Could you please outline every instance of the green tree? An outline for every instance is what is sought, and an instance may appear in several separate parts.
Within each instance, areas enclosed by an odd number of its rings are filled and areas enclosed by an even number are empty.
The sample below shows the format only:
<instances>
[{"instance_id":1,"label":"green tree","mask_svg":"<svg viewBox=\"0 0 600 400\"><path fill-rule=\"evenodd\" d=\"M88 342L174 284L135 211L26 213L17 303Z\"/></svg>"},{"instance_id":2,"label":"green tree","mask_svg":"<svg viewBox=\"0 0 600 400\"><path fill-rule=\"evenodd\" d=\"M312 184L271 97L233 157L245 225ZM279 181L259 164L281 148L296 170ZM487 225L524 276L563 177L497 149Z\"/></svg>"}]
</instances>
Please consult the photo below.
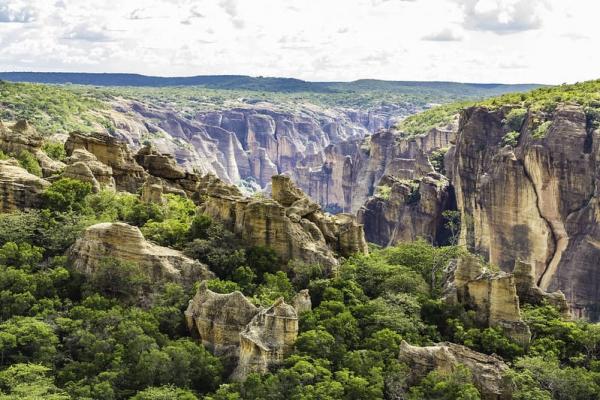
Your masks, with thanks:
<instances>
[{"instance_id":1,"label":"green tree","mask_svg":"<svg viewBox=\"0 0 600 400\"><path fill-rule=\"evenodd\" d=\"M84 199L92 192L92 187L90 183L68 178L61 178L50 185L42 194L43 206L48 209L57 212L72 211L81 212L84 206Z\"/></svg>"}]
</instances>

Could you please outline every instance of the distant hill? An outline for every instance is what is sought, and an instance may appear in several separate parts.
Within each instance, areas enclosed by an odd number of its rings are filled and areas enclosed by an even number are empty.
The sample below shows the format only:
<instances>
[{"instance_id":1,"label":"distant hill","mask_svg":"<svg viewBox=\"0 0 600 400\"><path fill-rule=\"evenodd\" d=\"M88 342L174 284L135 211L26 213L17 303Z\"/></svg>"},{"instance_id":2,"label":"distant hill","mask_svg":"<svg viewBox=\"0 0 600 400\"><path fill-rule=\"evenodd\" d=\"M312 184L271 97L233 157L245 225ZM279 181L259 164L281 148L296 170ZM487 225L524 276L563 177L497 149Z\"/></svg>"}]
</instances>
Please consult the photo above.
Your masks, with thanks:
<instances>
[{"instance_id":1,"label":"distant hill","mask_svg":"<svg viewBox=\"0 0 600 400\"><path fill-rule=\"evenodd\" d=\"M526 91L541 86L536 84L526 84L512 85L446 82L389 81L366 79L349 82L310 82L292 78L260 77L253 77L241 75L214 75L183 77L159 77L134 74L110 73L64 73L42 72L1 72L0 80L16 82L25 82L55 84L67 84L105 86L157 87L180 86L196 86L215 89L244 90L280 92L292 93L297 92L331 93L385 91L411 94L432 91L439 91L446 95L457 95L470 98L485 97L506 93Z\"/></svg>"}]
</instances>

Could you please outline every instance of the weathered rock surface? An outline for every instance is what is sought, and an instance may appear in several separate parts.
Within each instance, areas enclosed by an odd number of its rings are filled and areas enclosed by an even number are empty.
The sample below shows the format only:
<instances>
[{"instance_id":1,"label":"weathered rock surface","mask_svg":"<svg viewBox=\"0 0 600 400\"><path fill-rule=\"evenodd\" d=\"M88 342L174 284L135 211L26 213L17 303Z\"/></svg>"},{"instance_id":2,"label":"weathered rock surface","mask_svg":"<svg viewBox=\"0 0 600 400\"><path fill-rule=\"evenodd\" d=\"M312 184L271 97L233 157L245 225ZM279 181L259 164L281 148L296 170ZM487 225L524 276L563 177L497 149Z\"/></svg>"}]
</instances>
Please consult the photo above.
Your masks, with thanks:
<instances>
[{"instance_id":1,"label":"weathered rock surface","mask_svg":"<svg viewBox=\"0 0 600 400\"><path fill-rule=\"evenodd\" d=\"M135 160L131 150L127 144L108 134L99 132L90 134L85 134L74 132L69 135L65 145L65 149L69 157L81 157L75 154L76 150L83 150L95 157L97 161L112 169L112 175L116 185L116 189L120 191L136 192L141 188L146 178L145 170Z\"/></svg>"},{"instance_id":2,"label":"weathered rock surface","mask_svg":"<svg viewBox=\"0 0 600 400\"><path fill-rule=\"evenodd\" d=\"M1 212L9 212L29 208L35 208L41 206L41 195L45 188L49 186L49 182L28 172L20 166L18 162L13 158L8 160L0 160L0 186L1 208Z\"/></svg>"},{"instance_id":3,"label":"weathered rock surface","mask_svg":"<svg viewBox=\"0 0 600 400\"><path fill-rule=\"evenodd\" d=\"M94 191L97 192L101 189L105 188L114 190L116 185L113 175L113 171L111 167L99 161L95 155L84 149L78 148L73 150L70 156L67 160L67 165L62 173L62 177L74 179L90 183Z\"/></svg>"},{"instance_id":4,"label":"weathered rock surface","mask_svg":"<svg viewBox=\"0 0 600 400\"><path fill-rule=\"evenodd\" d=\"M242 380L251 372L267 372L270 367L281 362L285 356L291 352L298 333L298 320L296 308L285 303L281 298L268 308L256 307L239 292L220 294L213 292L207 288L206 282L202 282L195 296L190 302L185 314L188 327L193 334L198 336L204 346L217 355L225 358L235 368L232 375L233 379Z\"/></svg>"},{"instance_id":5,"label":"weathered rock surface","mask_svg":"<svg viewBox=\"0 0 600 400\"><path fill-rule=\"evenodd\" d=\"M518 296L521 304L541 305L546 302L554 306L566 317L568 317L569 311L568 304L564 295L561 291L558 291L549 293L544 291L538 287L535 281L534 271L532 265L521 261L516 261L513 273Z\"/></svg>"},{"instance_id":6,"label":"weathered rock surface","mask_svg":"<svg viewBox=\"0 0 600 400\"><path fill-rule=\"evenodd\" d=\"M392 176L384 176L379 182L379 192L384 188L387 192L385 197L380 194L370 197L358 211L357 218L359 222L364 225L365 237L367 241L384 246L389 246L401 242L408 242L421 238L433 244L438 244L445 240L445 232L443 228L443 218L442 213L453 206L454 201L453 192L447 179L442 175L435 173L430 173L419 180L410 181L398 179Z\"/></svg>"},{"instance_id":7,"label":"weathered rock surface","mask_svg":"<svg viewBox=\"0 0 600 400\"><path fill-rule=\"evenodd\" d=\"M292 352L298 333L298 318L297 313L293 306L286 304L281 297L270 307L259 311L240 334L240 349L238 365L233 374L234 379L244 379L251 372L267 373L271 366L281 363L286 355Z\"/></svg>"},{"instance_id":8,"label":"weathered rock surface","mask_svg":"<svg viewBox=\"0 0 600 400\"><path fill-rule=\"evenodd\" d=\"M69 263L75 270L87 275L93 275L101 266L103 261L108 257L135 263L156 289L160 283L169 282L175 282L180 283L189 288L197 281L214 277L206 266L185 256L181 252L168 248L156 245L146 241L138 228L124 223L100 223L87 228L82 235L67 252Z\"/></svg>"},{"instance_id":9,"label":"weathered rock surface","mask_svg":"<svg viewBox=\"0 0 600 400\"><path fill-rule=\"evenodd\" d=\"M28 152L34 155L41 167L43 176L48 177L61 171L64 166L61 162L51 159L42 149L44 141L42 136L36 131L34 127L25 120L20 120L13 124L4 125L0 120L0 149L5 153L17 156L24 151Z\"/></svg>"},{"instance_id":10,"label":"weathered rock surface","mask_svg":"<svg viewBox=\"0 0 600 400\"><path fill-rule=\"evenodd\" d=\"M510 369L499 357L491 356L476 352L464 346L446 342L432 346L422 347L412 346L404 341L400 344L399 361L407 364L411 370L407 382L412 385L417 383L431 371L435 370L445 373L452 373L459 365L463 365L471 371L474 383L484 400L508 400L512 398L510 382L503 376Z\"/></svg>"},{"instance_id":11,"label":"weathered rock surface","mask_svg":"<svg viewBox=\"0 0 600 400\"><path fill-rule=\"evenodd\" d=\"M457 260L450 263L445 272L444 297L445 301L452 304L461 303L468 309L476 310L476 321L483 326L500 328L508 337L524 346L529 344L531 337L529 328L522 319L520 309L519 299L513 274L502 272L492 272L483 266L477 257L470 255L465 255Z\"/></svg>"},{"instance_id":12,"label":"weathered rock surface","mask_svg":"<svg viewBox=\"0 0 600 400\"><path fill-rule=\"evenodd\" d=\"M461 240L470 250L480 254L506 271L511 271L517 259L533 265L535 280L543 291L559 289L564 292L573 315L597 319L597 305L600 298L600 270L596 267L600 254L600 205L597 198L600 133L587 119L582 106L560 105L550 114L530 113L524 123L516 147L502 146L502 137L511 129L503 123L508 109L490 110L479 107L463 111L453 156L452 177L457 199L457 206L463 217ZM544 119L551 122L546 133L535 138L533 133Z\"/></svg>"},{"instance_id":13,"label":"weathered rock surface","mask_svg":"<svg viewBox=\"0 0 600 400\"><path fill-rule=\"evenodd\" d=\"M188 327L192 333L198 336L204 346L216 355L228 358L235 363L239 356L240 334L259 311L242 293L238 291L226 294L221 294L213 292L207 288L206 282L202 282L195 296L190 302L185 314Z\"/></svg>"},{"instance_id":14,"label":"weathered rock surface","mask_svg":"<svg viewBox=\"0 0 600 400\"><path fill-rule=\"evenodd\" d=\"M238 189L212 181L213 190L207 189L200 193L202 200L200 211L222 222L242 239L246 244L267 246L275 250L284 263L292 259L298 259L307 263L318 264L331 269L337 266L337 255L346 256L356 253L364 253L368 251L361 224L357 224L353 216L344 214L333 216L323 213L318 205L309 200L303 193L294 186L289 177L283 176L274 176L272 183L273 199L261 197L244 197Z\"/></svg>"}]
</instances>

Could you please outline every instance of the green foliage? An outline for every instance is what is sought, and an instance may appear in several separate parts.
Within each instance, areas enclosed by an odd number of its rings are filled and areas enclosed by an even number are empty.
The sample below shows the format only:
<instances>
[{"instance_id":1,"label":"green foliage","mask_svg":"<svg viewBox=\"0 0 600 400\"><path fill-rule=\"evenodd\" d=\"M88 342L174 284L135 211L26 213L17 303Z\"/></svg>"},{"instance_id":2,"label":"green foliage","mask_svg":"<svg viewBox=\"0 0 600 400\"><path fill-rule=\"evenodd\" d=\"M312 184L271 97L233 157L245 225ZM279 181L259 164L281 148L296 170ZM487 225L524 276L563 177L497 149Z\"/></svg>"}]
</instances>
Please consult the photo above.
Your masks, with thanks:
<instances>
[{"instance_id":1,"label":"green foliage","mask_svg":"<svg viewBox=\"0 0 600 400\"><path fill-rule=\"evenodd\" d=\"M503 136L501 144L504 146L508 146L515 147L518 145L518 141L520 137L521 133L518 131L514 131L514 130L510 132L509 132Z\"/></svg>"},{"instance_id":2,"label":"green foliage","mask_svg":"<svg viewBox=\"0 0 600 400\"><path fill-rule=\"evenodd\" d=\"M92 188L91 184L77 180L68 178L62 178L54 182L42 193L42 198L44 207L50 210L57 212L82 211L84 206L84 201L87 195L91 194Z\"/></svg>"},{"instance_id":3,"label":"green foliage","mask_svg":"<svg viewBox=\"0 0 600 400\"><path fill-rule=\"evenodd\" d=\"M167 203L163 211L162 219L157 221L150 219L142 226L142 232L145 237L161 245L181 248L187 243L195 216L195 212L196 207L191 200L182 196L166 194Z\"/></svg>"},{"instance_id":4,"label":"green foliage","mask_svg":"<svg viewBox=\"0 0 600 400\"><path fill-rule=\"evenodd\" d=\"M513 131L520 132L524 122L528 114L528 110L525 108L514 108L507 114L503 122L507 125L509 129Z\"/></svg>"},{"instance_id":5,"label":"green foliage","mask_svg":"<svg viewBox=\"0 0 600 400\"><path fill-rule=\"evenodd\" d=\"M443 127L453 122L460 111L460 110L473 104L472 102L458 102L450 104L437 106L423 112L410 116L400 122L396 128L401 131L404 132L407 137L422 135L428 133L431 129Z\"/></svg>"},{"instance_id":6,"label":"green foliage","mask_svg":"<svg viewBox=\"0 0 600 400\"><path fill-rule=\"evenodd\" d=\"M50 375L51 369L38 364L26 364L21 363L12 365L5 370L0 372L0 386L1 390L0 395L0 400L35 400L39 399L56 400L68 400L72 398L62 390L56 387Z\"/></svg>"},{"instance_id":7,"label":"green foliage","mask_svg":"<svg viewBox=\"0 0 600 400\"><path fill-rule=\"evenodd\" d=\"M532 132L532 137L536 139L540 139L545 137L552 123L551 121L546 121L542 123Z\"/></svg>"},{"instance_id":8,"label":"green foliage","mask_svg":"<svg viewBox=\"0 0 600 400\"><path fill-rule=\"evenodd\" d=\"M391 187L387 185L380 185L382 186L377 186L376 189L375 195L383 200L389 200L389 198L391 194Z\"/></svg>"},{"instance_id":9,"label":"green foliage","mask_svg":"<svg viewBox=\"0 0 600 400\"><path fill-rule=\"evenodd\" d=\"M74 131L90 132L97 121L101 120L94 111L108 108L105 104L82 93L75 93L69 89L56 86L24 83L11 83L0 81L0 119L13 121L25 119L32 123L36 128L44 134L67 133Z\"/></svg>"},{"instance_id":10,"label":"green foliage","mask_svg":"<svg viewBox=\"0 0 600 400\"><path fill-rule=\"evenodd\" d=\"M131 397L131 400L196 400L198 399L191 391L174 387L175 386L163 386L161 387L151 387L137 393L135 396Z\"/></svg>"},{"instance_id":11,"label":"green foliage","mask_svg":"<svg viewBox=\"0 0 600 400\"><path fill-rule=\"evenodd\" d=\"M139 268L136 264L122 260L109 257L103 257L97 268L87 280L84 290L86 294L98 293L104 296L117 299L127 304L134 303L142 293L144 286L148 284L148 278Z\"/></svg>"},{"instance_id":12,"label":"green foliage","mask_svg":"<svg viewBox=\"0 0 600 400\"><path fill-rule=\"evenodd\" d=\"M42 175L42 170L40 165L38 161L34 155L28 151L24 150L15 156L17 159L22 168L23 168L32 174L41 177Z\"/></svg>"},{"instance_id":13,"label":"green foliage","mask_svg":"<svg viewBox=\"0 0 600 400\"><path fill-rule=\"evenodd\" d=\"M449 147L445 147L433 151L429 157L429 159L435 171L441 174L445 175L446 173L444 164L444 160L445 156L449 149Z\"/></svg>"},{"instance_id":14,"label":"green foliage","mask_svg":"<svg viewBox=\"0 0 600 400\"><path fill-rule=\"evenodd\" d=\"M48 156L54 160L59 161L65 161L66 157L67 157L65 149L63 143L51 141L45 141L43 145L42 149Z\"/></svg>"},{"instance_id":15,"label":"green foliage","mask_svg":"<svg viewBox=\"0 0 600 400\"><path fill-rule=\"evenodd\" d=\"M474 385L470 371L465 367L460 367L448 374L436 371L432 371L422 380L420 384L411 388L408 399L413 400L429 399L444 400L477 400L481 399L480 394Z\"/></svg>"}]
</instances>

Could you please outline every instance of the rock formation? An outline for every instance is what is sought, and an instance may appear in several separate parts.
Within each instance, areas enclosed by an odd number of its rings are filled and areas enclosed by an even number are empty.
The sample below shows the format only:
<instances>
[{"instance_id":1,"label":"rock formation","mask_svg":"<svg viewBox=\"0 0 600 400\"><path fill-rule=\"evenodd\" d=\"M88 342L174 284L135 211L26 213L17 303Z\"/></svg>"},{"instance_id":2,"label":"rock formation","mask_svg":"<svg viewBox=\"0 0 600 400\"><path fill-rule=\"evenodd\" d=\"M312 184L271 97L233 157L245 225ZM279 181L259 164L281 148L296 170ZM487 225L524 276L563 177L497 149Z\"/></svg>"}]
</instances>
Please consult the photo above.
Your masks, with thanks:
<instances>
[{"instance_id":1,"label":"rock formation","mask_svg":"<svg viewBox=\"0 0 600 400\"><path fill-rule=\"evenodd\" d=\"M175 282L180 283L189 288L197 281L214 277L206 266L185 256L181 252L168 248L159 246L146 241L138 228L124 223L100 223L87 228L82 235L68 251L68 260L73 269L87 275L93 275L101 266L106 257L135 263L149 280L153 288L159 288L160 283L169 282Z\"/></svg>"},{"instance_id":2,"label":"rock formation","mask_svg":"<svg viewBox=\"0 0 600 400\"><path fill-rule=\"evenodd\" d=\"M95 155L84 149L78 148L72 151L71 155L67 160L67 165L62 173L62 177L80 180L91 184L94 192L98 192L101 188L115 189L115 180L113 177L113 171L111 167L99 161Z\"/></svg>"},{"instance_id":3,"label":"rock formation","mask_svg":"<svg viewBox=\"0 0 600 400\"><path fill-rule=\"evenodd\" d=\"M236 366L231 377L242 381L250 372L267 372L270 367L281 362L285 356L291 352L298 333L298 320L296 308L285 303L281 297L269 308L256 307L238 291L226 294L218 294L208 289L206 282L202 282L195 296L190 302L185 314L188 327L193 334L198 336L203 345L215 354L226 359L231 366Z\"/></svg>"},{"instance_id":4,"label":"rock formation","mask_svg":"<svg viewBox=\"0 0 600 400\"><path fill-rule=\"evenodd\" d=\"M51 159L42 149L44 141L42 136L36 131L34 127L25 120L20 120L13 124L3 125L0 121L0 150L7 154L17 156L24 151L31 153L38 161L42 170L43 177L48 177L61 171L64 166L61 162Z\"/></svg>"},{"instance_id":5,"label":"rock formation","mask_svg":"<svg viewBox=\"0 0 600 400\"><path fill-rule=\"evenodd\" d=\"M569 317L569 308L564 294L560 291L549 293L544 291L538 287L535 281L533 266L530 264L517 260L513 272L517 293L521 304L543 305L545 302L557 308L565 317Z\"/></svg>"},{"instance_id":6,"label":"rock formation","mask_svg":"<svg viewBox=\"0 0 600 400\"><path fill-rule=\"evenodd\" d=\"M292 259L299 259L307 263L319 264L330 269L337 267L336 253L343 256L348 256L355 253L364 253L368 251L361 225L357 224L353 216L343 214L334 216L323 213L318 205L311 201L298 189L294 186L289 177L283 176L274 176L272 183L273 200L258 196L249 198L244 196L235 188L213 182L214 190L205 190L201 195L200 211L222 222L248 245L256 245L267 246L274 249L284 263Z\"/></svg>"},{"instance_id":7,"label":"rock formation","mask_svg":"<svg viewBox=\"0 0 600 400\"><path fill-rule=\"evenodd\" d=\"M292 352L298 333L298 316L293 306L286 304L281 297L270 307L259 311L240 334L240 348L238 364L233 374L234 379L242 380L251 372L267 373L271 366L281 363L286 355Z\"/></svg>"},{"instance_id":8,"label":"rock formation","mask_svg":"<svg viewBox=\"0 0 600 400\"><path fill-rule=\"evenodd\" d=\"M599 150L600 138L598 129L588 120L582 106L560 105L552 113L529 112L520 130L520 136L515 147L502 145L503 138L511 129L505 122L510 108L491 110L480 107L465 110L462 115L455 148L450 156L452 181L455 187L458 208L462 215L461 241L472 251L482 255L493 264L499 265L504 271L511 271L517 259L533 265L535 280L543 291L559 289L564 292L574 316L597 319L596 305L600 296L600 276L596 263L600 255L600 208L597 191Z\"/></svg>"},{"instance_id":9,"label":"rock formation","mask_svg":"<svg viewBox=\"0 0 600 400\"><path fill-rule=\"evenodd\" d=\"M508 400L512 399L510 382L504 377L509 368L499 357L491 356L476 352L464 346L446 342L434 346L422 347L412 346L402 340L399 353L399 361L408 365L410 372L408 379L408 385L416 384L431 371L435 370L445 373L451 373L461 364L471 371L474 383L484 400Z\"/></svg>"},{"instance_id":10,"label":"rock formation","mask_svg":"<svg viewBox=\"0 0 600 400\"><path fill-rule=\"evenodd\" d=\"M1 207L1 212L9 212L29 208L38 208L41 204L41 195L45 188L49 186L49 182L28 172L20 166L17 160L13 159L0 161L0 185Z\"/></svg>"},{"instance_id":11,"label":"rock formation","mask_svg":"<svg viewBox=\"0 0 600 400\"><path fill-rule=\"evenodd\" d=\"M385 246L389 246L401 242L408 242L421 238L436 245L444 240L443 219L442 212L452 207L454 199L448 180L443 176L437 173L430 173L419 180L408 181L385 175L379 182L379 193L370 198L366 202L358 211L357 220L364 225L366 241ZM382 194L385 189L386 193Z\"/></svg>"},{"instance_id":12,"label":"rock formation","mask_svg":"<svg viewBox=\"0 0 600 400\"><path fill-rule=\"evenodd\" d=\"M304 289L298 292L292 301L292 305L296 310L299 315L304 312L311 311L312 307L312 302L309 293L308 289Z\"/></svg>"},{"instance_id":13,"label":"rock formation","mask_svg":"<svg viewBox=\"0 0 600 400\"><path fill-rule=\"evenodd\" d=\"M204 346L216 355L224 357L234 364L239 357L240 334L259 311L242 293L238 291L226 294L215 293L208 289L206 282L202 282L195 296L190 302L185 314L188 327L193 334L197 335Z\"/></svg>"},{"instance_id":14,"label":"rock formation","mask_svg":"<svg viewBox=\"0 0 600 400\"><path fill-rule=\"evenodd\" d=\"M492 272L483 266L477 257L470 255L465 255L457 260L450 263L445 272L444 297L445 301L454 304L462 304L468 309L476 310L476 320L481 326L501 328L505 335L525 347L529 344L531 337L530 329L522 320L514 275L509 273L501 272Z\"/></svg>"},{"instance_id":15,"label":"rock formation","mask_svg":"<svg viewBox=\"0 0 600 400\"><path fill-rule=\"evenodd\" d=\"M132 153L127 144L110 135L98 132L90 134L86 134L74 132L70 134L65 144L65 149L69 157L78 157L75 150L84 150L95 157L97 161L111 168L113 177L116 185L116 189L120 191L137 192L143 184L146 178L143 168L135 160Z\"/></svg>"}]
</instances>

